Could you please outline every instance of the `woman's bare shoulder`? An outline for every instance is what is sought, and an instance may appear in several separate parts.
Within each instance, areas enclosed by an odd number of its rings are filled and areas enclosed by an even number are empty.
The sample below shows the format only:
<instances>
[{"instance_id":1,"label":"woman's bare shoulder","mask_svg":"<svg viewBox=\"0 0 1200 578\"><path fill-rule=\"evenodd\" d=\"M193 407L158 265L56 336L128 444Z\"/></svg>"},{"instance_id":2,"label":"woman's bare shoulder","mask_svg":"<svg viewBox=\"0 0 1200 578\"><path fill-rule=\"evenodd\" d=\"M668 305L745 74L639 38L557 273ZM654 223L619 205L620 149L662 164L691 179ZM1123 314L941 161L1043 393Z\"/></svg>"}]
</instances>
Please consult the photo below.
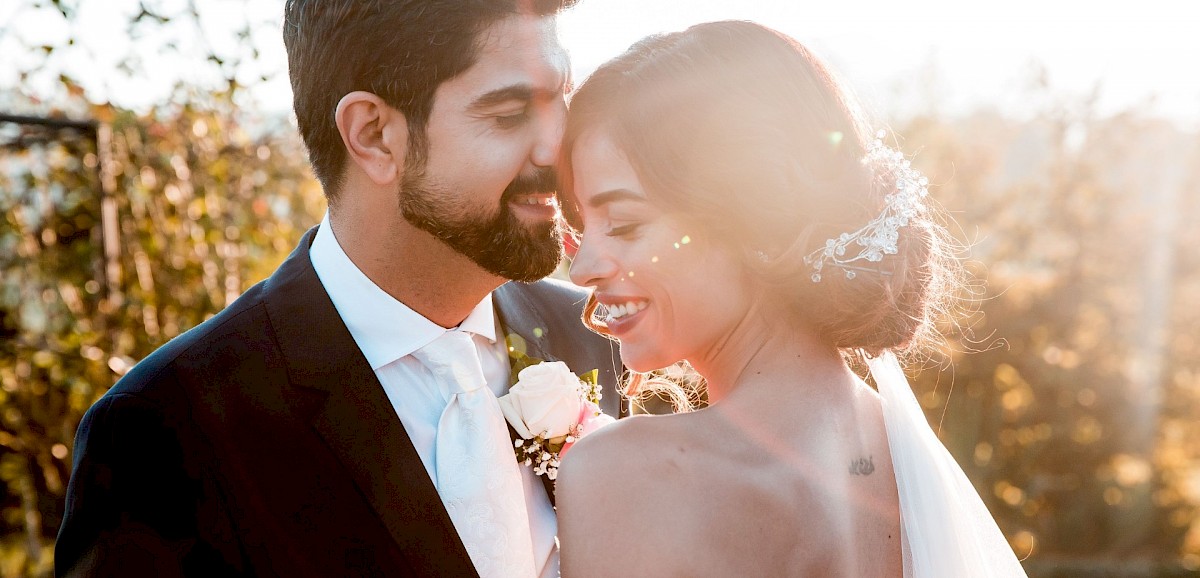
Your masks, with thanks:
<instances>
[{"instance_id":1,"label":"woman's bare shoulder","mask_svg":"<svg viewBox=\"0 0 1200 578\"><path fill-rule=\"evenodd\" d=\"M556 499L561 547L562 573L573 577L664 574L673 561L663 555L656 538L675 524L671 511L679 512L664 495L672 483L671 478L663 475L659 463L662 459L662 435L671 435L670 416L634 416L606 426L588 435L570 449L561 464L556 485Z\"/></svg>"},{"instance_id":2,"label":"woman's bare shoulder","mask_svg":"<svg viewBox=\"0 0 1200 578\"><path fill-rule=\"evenodd\" d=\"M660 450L664 435L668 435L672 428L666 422L673 416L633 416L610 424L588 435L573 445L564 457L559 470L559 494L575 491L586 492L590 496L616 484L627 487L630 477L639 477L645 474L644 466L655 461Z\"/></svg>"}]
</instances>

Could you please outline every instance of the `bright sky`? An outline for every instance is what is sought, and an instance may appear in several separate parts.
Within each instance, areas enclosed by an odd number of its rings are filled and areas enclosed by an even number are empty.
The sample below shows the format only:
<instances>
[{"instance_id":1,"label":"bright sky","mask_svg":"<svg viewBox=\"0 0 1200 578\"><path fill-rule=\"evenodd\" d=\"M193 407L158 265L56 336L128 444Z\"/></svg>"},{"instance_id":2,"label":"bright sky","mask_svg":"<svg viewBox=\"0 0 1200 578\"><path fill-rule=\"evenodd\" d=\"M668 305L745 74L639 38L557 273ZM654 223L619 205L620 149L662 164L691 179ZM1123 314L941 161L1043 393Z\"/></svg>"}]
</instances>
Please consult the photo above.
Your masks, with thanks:
<instances>
[{"instance_id":1,"label":"bright sky","mask_svg":"<svg viewBox=\"0 0 1200 578\"><path fill-rule=\"evenodd\" d=\"M819 3L796 0L585 0L559 20L562 41L571 53L577 80L646 34L682 29L697 22L726 19L750 19L780 30L800 40L833 65L866 102L880 114L895 115L931 108L954 114L978 107L993 107L1018 116L1047 103L1028 100L1035 63L1043 67L1051 86L1059 96L1075 98L1099 88L1101 112L1110 113L1132 108L1175 119L1188 128L1200 127L1200 12L1194 0L1142 0L1135 2L1064 0L1009 0L983 3L966 0L829 0ZM172 79L188 74L179 62L147 50L143 57L154 79L129 82L112 73L117 55L138 44L123 36L125 15L137 12L137 0L81 0L82 28L77 32L87 52L64 63L70 73L82 80L93 98L106 98L135 108L164 100ZM29 2L5 0L0 13L0 86L15 82L14 34L35 45L70 33L53 19L15 8ZM227 23L251 19L279 22L283 0L207 0L199 5L213 45L236 42ZM252 40L264 55L265 72L286 71L286 59L276 26L257 31ZM286 74L278 74L275 81L258 87L254 94L265 110L285 112L291 108ZM247 80L261 71L244 71ZM182 47L195 40L180 38Z\"/></svg>"},{"instance_id":2,"label":"bright sky","mask_svg":"<svg viewBox=\"0 0 1200 578\"><path fill-rule=\"evenodd\" d=\"M1198 126L1200 116L1200 5L1192 1L1145 0L1137 2L1062 0L1012 0L985 2L967 0L828 0L821 2L796 0L585 0L561 21L563 41L574 53L576 70L584 73L641 37L658 31L682 29L693 23L724 19L744 19L760 22L798 38L835 67L851 86L880 112L901 112L933 104L953 112L987 104L1018 114L1028 111L1027 92L1035 62L1045 67L1052 87L1065 94L1086 94L1099 85L1101 108L1108 112L1136 106Z\"/></svg>"}]
</instances>

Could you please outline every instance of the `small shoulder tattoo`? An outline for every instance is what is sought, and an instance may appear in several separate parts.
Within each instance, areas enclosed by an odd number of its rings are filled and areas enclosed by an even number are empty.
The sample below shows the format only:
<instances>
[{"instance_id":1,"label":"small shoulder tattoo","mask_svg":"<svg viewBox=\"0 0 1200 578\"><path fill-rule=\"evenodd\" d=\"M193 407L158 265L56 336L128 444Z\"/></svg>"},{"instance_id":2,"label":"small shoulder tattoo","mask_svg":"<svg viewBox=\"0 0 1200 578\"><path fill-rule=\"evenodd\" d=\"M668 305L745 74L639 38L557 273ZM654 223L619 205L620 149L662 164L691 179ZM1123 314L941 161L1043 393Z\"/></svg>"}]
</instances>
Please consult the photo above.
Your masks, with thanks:
<instances>
[{"instance_id":1,"label":"small shoulder tattoo","mask_svg":"<svg viewBox=\"0 0 1200 578\"><path fill-rule=\"evenodd\" d=\"M858 475L867 476L873 473L875 469L873 462L873 455L866 458L859 458L851 462L849 468L849 473L852 475Z\"/></svg>"}]
</instances>

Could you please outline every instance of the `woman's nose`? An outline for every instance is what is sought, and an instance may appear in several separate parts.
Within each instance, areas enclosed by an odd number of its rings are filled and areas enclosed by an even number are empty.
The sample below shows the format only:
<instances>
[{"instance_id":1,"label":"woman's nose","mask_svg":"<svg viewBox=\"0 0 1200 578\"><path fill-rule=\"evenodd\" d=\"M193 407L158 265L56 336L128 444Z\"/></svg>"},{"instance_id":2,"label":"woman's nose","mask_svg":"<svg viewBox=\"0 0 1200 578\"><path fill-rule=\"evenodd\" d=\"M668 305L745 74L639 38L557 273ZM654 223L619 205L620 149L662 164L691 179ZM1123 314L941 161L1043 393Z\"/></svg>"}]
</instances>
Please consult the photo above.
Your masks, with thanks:
<instances>
[{"instance_id":1,"label":"woman's nose","mask_svg":"<svg viewBox=\"0 0 1200 578\"><path fill-rule=\"evenodd\" d=\"M607 252L602 241L597 241L594 237L590 237L585 233L582 238L578 249L570 267L569 275L573 283L580 286L596 286L614 277L618 269L616 262Z\"/></svg>"}]
</instances>

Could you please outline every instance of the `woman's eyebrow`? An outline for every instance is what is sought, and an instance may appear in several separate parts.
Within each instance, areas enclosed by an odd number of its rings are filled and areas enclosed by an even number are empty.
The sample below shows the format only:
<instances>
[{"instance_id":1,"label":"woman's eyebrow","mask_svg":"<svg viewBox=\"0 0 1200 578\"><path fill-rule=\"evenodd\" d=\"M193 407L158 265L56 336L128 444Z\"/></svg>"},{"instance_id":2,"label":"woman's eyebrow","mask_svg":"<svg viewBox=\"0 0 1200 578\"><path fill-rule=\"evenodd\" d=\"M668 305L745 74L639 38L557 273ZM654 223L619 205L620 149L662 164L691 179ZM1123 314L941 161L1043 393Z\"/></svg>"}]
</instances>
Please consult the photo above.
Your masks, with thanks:
<instances>
[{"instance_id":1,"label":"woman's eyebrow","mask_svg":"<svg viewBox=\"0 0 1200 578\"><path fill-rule=\"evenodd\" d=\"M619 188L602 192L592 196L588 201L587 205L593 208L598 208L604 205L618 201L629 200L643 202L646 200L644 196L632 190L623 188Z\"/></svg>"}]
</instances>

